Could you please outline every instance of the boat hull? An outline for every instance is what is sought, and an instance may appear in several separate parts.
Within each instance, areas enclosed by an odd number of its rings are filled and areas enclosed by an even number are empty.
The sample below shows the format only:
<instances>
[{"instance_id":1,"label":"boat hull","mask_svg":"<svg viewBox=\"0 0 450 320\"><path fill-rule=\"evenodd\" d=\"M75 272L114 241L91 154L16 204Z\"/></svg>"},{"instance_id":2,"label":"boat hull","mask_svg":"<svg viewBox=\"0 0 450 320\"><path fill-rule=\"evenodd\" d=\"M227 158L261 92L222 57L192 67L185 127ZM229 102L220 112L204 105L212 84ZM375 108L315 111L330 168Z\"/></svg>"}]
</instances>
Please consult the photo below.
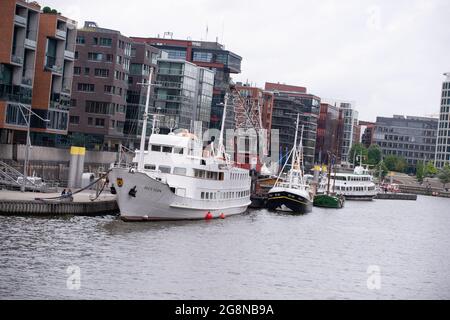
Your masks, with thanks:
<instances>
[{"instance_id":1,"label":"boat hull","mask_svg":"<svg viewBox=\"0 0 450 320\"><path fill-rule=\"evenodd\" d=\"M312 210L313 203L308 199L300 195L290 192L283 191L279 192L270 192L268 195L267 204L267 208L274 211L277 210L283 210L284 207L289 209L293 213L299 214L310 213Z\"/></svg>"},{"instance_id":2,"label":"boat hull","mask_svg":"<svg viewBox=\"0 0 450 320\"><path fill-rule=\"evenodd\" d=\"M317 195L315 196L313 205L316 207L326 208L330 208L339 209L344 207L344 203L345 201L344 197L340 196L324 195L326 194L322 195Z\"/></svg>"},{"instance_id":3,"label":"boat hull","mask_svg":"<svg viewBox=\"0 0 450 320\"><path fill-rule=\"evenodd\" d=\"M245 198L231 203L224 203L224 201L205 201L192 199L176 195L167 184L140 172L131 172L126 169L121 169L117 168L112 170L110 179L115 185L117 193L117 200L120 211L120 216L122 220L131 222L136 221L158 221L181 220L196 220L222 218L246 212L247 208L250 204L250 200Z\"/></svg>"}]
</instances>

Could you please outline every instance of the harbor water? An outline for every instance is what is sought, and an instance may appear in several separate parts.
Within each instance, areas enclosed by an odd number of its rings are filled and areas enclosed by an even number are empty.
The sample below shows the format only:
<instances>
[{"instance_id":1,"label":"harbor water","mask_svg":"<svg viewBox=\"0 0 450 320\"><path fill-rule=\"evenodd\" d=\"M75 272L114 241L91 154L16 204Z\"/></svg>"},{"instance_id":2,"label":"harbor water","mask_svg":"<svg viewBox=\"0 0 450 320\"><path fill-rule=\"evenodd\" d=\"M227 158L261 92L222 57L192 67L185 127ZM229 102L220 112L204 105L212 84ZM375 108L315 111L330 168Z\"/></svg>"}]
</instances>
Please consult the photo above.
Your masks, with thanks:
<instances>
[{"instance_id":1,"label":"harbor water","mask_svg":"<svg viewBox=\"0 0 450 320\"><path fill-rule=\"evenodd\" d=\"M341 210L315 208L311 214L300 216L285 215L259 210L221 220L188 222L125 223L115 216L42 218L30 217L0 217L0 298L25 299L450 299L450 199L419 196L417 201L378 200L371 202L346 202L345 208Z\"/></svg>"}]
</instances>

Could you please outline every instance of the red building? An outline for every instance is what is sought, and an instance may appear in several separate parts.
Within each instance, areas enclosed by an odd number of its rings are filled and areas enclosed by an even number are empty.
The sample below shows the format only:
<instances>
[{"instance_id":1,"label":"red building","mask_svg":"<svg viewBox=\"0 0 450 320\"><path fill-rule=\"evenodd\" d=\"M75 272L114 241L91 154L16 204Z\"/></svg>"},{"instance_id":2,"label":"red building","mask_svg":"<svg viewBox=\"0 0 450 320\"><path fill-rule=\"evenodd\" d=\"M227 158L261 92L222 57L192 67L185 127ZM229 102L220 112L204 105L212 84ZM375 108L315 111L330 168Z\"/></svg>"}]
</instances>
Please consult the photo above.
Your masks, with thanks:
<instances>
[{"instance_id":1,"label":"red building","mask_svg":"<svg viewBox=\"0 0 450 320\"><path fill-rule=\"evenodd\" d=\"M339 144L339 125L341 117L341 113L339 108L335 106L325 103L321 103L320 110L320 114L318 122L315 159L318 164L327 164L329 159L328 153L338 156Z\"/></svg>"},{"instance_id":2,"label":"red building","mask_svg":"<svg viewBox=\"0 0 450 320\"><path fill-rule=\"evenodd\" d=\"M360 129L361 127L361 132L363 132L361 140L361 143L367 148L371 146L374 142L375 123L371 122L364 121L360 121L359 124Z\"/></svg>"}]
</instances>

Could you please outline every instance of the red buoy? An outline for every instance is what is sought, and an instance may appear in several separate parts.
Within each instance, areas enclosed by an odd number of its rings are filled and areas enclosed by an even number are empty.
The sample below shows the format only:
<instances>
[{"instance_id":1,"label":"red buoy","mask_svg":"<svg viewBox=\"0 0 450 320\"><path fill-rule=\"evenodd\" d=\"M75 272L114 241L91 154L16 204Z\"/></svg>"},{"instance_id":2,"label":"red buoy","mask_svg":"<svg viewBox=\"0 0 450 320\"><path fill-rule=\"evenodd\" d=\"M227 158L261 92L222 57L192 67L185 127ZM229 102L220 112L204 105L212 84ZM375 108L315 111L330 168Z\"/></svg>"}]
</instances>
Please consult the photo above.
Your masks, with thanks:
<instances>
[{"instance_id":1,"label":"red buoy","mask_svg":"<svg viewBox=\"0 0 450 320\"><path fill-rule=\"evenodd\" d=\"M225 215L226 214L222 213L221 212L220 219L225 219Z\"/></svg>"},{"instance_id":2,"label":"red buoy","mask_svg":"<svg viewBox=\"0 0 450 320\"><path fill-rule=\"evenodd\" d=\"M213 214L212 216L211 212L208 212L205 217L205 220L209 220L213 219Z\"/></svg>"}]
</instances>

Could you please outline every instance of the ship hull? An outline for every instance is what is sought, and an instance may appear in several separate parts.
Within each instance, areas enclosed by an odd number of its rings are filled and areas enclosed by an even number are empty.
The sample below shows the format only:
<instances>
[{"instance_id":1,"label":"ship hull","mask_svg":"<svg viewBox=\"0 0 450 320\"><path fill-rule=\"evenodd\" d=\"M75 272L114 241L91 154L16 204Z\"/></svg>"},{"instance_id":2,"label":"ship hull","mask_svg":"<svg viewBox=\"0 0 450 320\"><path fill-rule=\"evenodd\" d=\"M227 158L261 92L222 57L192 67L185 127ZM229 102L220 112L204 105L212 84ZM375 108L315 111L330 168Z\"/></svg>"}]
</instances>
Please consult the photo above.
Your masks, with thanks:
<instances>
[{"instance_id":1,"label":"ship hull","mask_svg":"<svg viewBox=\"0 0 450 320\"><path fill-rule=\"evenodd\" d=\"M221 218L244 213L250 204L250 200L246 198L227 202L225 201L205 201L192 199L176 195L171 189L168 184L151 177L144 173L138 172L130 172L129 170L116 168L111 171L111 181L115 183L115 187L117 191L117 200L120 211L120 216L122 220L131 222L136 221L159 221L182 220L196 220Z\"/></svg>"},{"instance_id":2,"label":"ship hull","mask_svg":"<svg viewBox=\"0 0 450 320\"><path fill-rule=\"evenodd\" d=\"M278 191L276 192L269 192L267 202L267 208L274 211L278 210L285 211L289 211L295 214L300 214L311 213L313 205L312 201L305 197L304 196L286 191Z\"/></svg>"}]
</instances>

